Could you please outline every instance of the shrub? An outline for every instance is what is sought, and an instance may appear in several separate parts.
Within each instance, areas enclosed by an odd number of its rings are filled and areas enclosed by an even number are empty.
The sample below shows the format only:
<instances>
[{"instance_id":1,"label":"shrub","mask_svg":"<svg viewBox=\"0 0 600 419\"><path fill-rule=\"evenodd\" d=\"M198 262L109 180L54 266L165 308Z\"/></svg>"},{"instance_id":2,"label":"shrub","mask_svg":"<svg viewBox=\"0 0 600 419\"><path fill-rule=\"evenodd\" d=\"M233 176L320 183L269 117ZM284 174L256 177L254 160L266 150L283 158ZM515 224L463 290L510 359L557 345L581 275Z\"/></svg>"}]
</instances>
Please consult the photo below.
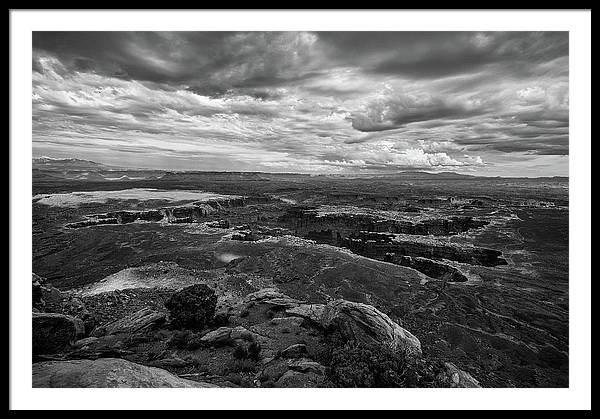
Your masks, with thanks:
<instances>
[{"instance_id":1,"label":"shrub","mask_svg":"<svg viewBox=\"0 0 600 419\"><path fill-rule=\"evenodd\" d=\"M203 346L201 339L203 333L195 333L189 330L176 330L173 334L167 341L167 347L181 349L194 350L199 348Z\"/></svg>"},{"instance_id":2,"label":"shrub","mask_svg":"<svg viewBox=\"0 0 600 419\"><path fill-rule=\"evenodd\" d=\"M321 363L328 366L327 372L328 378L333 384L339 387L381 388L392 387L429 387L434 386L435 370L427 360L417 360L406 357L405 353L395 351L385 345L369 344L347 341L341 338L337 333L329 338L328 346L318 357Z\"/></svg>"},{"instance_id":3,"label":"shrub","mask_svg":"<svg viewBox=\"0 0 600 419\"><path fill-rule=\"evenodd\" d=\"M258 361L260 356L261 349L262 349L260 344L256 342L252 342L248 345L240 344L235 347L232 354L234 358L239 360L244 359L249 359L254 361Z\"/></svg>"},{"instance_id":4,"label":"shrub","mask_svg":"<svg viewBox=\"0 0 600 419\"><path fill-rule=\"evenodd\" d=\"M227 371L231 373L248 372L255 372L257 368L257 363L249 359L233 359L228 363L227 367Z\"/></svg>"},{"instance_id":5,"label":"shrub","mask_svg":"<svg viewBox=\"0 0 600 419\"><path fill-rule=\"evenodd\" d=\"M182 349L186 348L191 332L187 330L178 331L180 330L174 332L167 342L167 346L169 347Z\"/></svg>"},{"instance_id":6,"label":"shrub","mask_svg":"<svg viewBox=\"0 0 600 419\"><path fill-rule=\"evenodd\" d=\"M214 290L204 284L197 284L185 288L175 293L165 302L165 306L170 312L171 323L174 328L180 328L201 329L213 320L215 312L217 300Z\"/></svg>"},{"instance_id":7,"label":"shrub","mask_svg":"<svg viewBox=\"0 0 600 419\"><path fill-rule=\"evenodd\" d=\"M333 383L341 387L406 387L406 381L405 372L407 368L405 357L396 353L384 346L368 345L364 344L347 343L332 350L330 368L330 378Z\"/></svg>"},{"instance_id":8,"label":"shrub","mask_svg":"<svg viewBox=\"0 0 600 419\"><path fill-rule=\"evenodd\" d=\"M168 355L166 350L165 350L163 345L159 345L161 346L151 348L151 349L147 351L147 357L148 361L156 360L161 359Z\"/></svg>"},{"instance_id":9,"label":"shrub","mask_svg":"<svg viewBox=\"0 0 600 419\"><path fill-rule=\"evenodd\" d=\"M215 327L221 327L226 326L229 322L230 315L225 313L219 313L214 316L214 317L211 322L211 325Z\"/></svg>"},{"instance_id":10,"label":"shrub","mask_svg":"<svg viewBox=\"0 0 600 419\"><path fill-rule=\"evenodd\" d=\"M235 359L247 359L248 357L248 351L245 345L239 345L234 348L234 350L232 354Z\"/></svg>"},{"instance_id":11,"label":"shrub","mask_svg":"<svg viewBox=\"0 0 600 419\"><path fill-rule=\"evenodd\" d=\"M264 388L275 388L276 386L274 381L270 379L267 380L263 382L262 382L260 386Z\"/></svg>"},{"instance_id":12,"label":"shrub","mask_svg":"<svg viewBox=\"0 0 600 419\"><path fill-rule=\"evenodd\" d=\"M260 356L261 348L262 350L261 345L257 342L251 342L248 346L248 357L253 360L258 361Z\"/></svg>"}]
</instances>

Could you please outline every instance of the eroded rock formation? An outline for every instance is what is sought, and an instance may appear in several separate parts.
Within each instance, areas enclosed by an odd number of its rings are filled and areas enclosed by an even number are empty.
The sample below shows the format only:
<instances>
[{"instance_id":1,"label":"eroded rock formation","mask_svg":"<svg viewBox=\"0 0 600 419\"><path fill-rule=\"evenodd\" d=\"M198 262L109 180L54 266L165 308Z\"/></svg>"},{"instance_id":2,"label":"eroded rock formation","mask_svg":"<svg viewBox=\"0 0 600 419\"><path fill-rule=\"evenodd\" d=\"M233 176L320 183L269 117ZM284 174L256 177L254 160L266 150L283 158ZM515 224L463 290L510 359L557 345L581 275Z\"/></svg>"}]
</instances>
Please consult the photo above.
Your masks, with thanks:
<instances>
[{"instance_id":1,"label":"eroded rock formation","mask_svg":"<svg viewBox=\"0 0 600 419\"><path fill-rule=\"evenodd\" d=\"M427 258L419 257L404 256L393 253L386 253L385 261L394 263L403 266L409 267L423 273L429 277L450 282L466 282L468 279L460 270L447 264L437 262Z\"/></svg>"},{"instance_id":2,"label":"eroded rock formation","mask_svg":"<svg viewBox=\"0 0 600 419\"><path fill-rule=\"evenodd\" d=\"M334 212L322 213L316 208L292 207L281 217L281 221L289 225L294 229L297 235L329 244L340 245L342 241L358 231L383 232L413 235L429 235L440 236L455 235L488 225L489 221L479 220L469 216L453 216L445 218L427 218L414 221L408 218L400 219L393 219L374 214L366 214L357 209L357 213L347 212Z\"/></svg>"},{"instance_id":3,"label":"eroded rock formation","mask_svg":"<svg viewBox=\"0 0 600 419\"><path fill-rule=\"evenodd\" d=\"M100 214L87 215L85 220L65 225L70 228L79 228L107 224L126 224L138 221L154 222L177 223L198 223L206 221L207 217L218 213L228 208L233 208L242 207L248 205L268 203L270 199L266 197L246 197L210 200L201 202L196 202L188 205L167 207L162 208L136 211L117 211ZM210 226L218 228L229 228L228 221L222 220Z\"/></svg>"},{"instance_id":4,"label":"eroded rock formation","mask_svg":"<svg viewBox=\"0 0 600 419\"><path fill-rule=\"evenodd\" d=\"M218 387L215 385L183 379L178 377L162 369L140 365L123 359L107 358L103 358L95 360L88 360L52 361L33 364L32 383L33 388L144 388L191 388L198 387L209 388Z\"/></svg>"},{"instance_id":5,"label":"eroded rock formation","mask_svg":"<svg viewBox=\"0 0 600 419\"><path fill-rule=\"evenodd\" d=\"M347 248L360 255L409 267L419 271L432 278L453 282L464 282L468 279L460 270L440 261L445 259L474 265L493 266L506 264L499 251L471 246L464 246L438 239L442 236L452 236L489 225L488 221L476 219L470 216L452 216L445 218L406 217L395 212L384 212L355 207L328 207L322 208L292 207L279 219L294 230L295 234L318 242Z\"/></svg>"},{"instance_id":6,"label":"eroded rock formation","mask_svg":"<svg viewBox=\"0 0 600 419\"><path fill-rule=\"evenodd\" d=\"M136 312L125 317L100 327L94 330L93 336L101 336L107 334L127 333L132 334L165 322L166 318L166 314L148 308L144 308Z\"/></svg>"},{"instance_id":7,"label":"eroded rock formation","mask_svg":"<svg viewBox=\"0 0 600 419\"><path fill-rule=\"evenodd\" d=\"M387 345L393 349L404 352L409 356L421 356L421 345L419 340L411 333L394 322L385 314L370 305L343 300L336 300L326 305L321 321L322 325L327 328L333 328L341 334L345 339L372 344L378 344Z\"/></svg>"},{"instance_id":8,"label":"eroded rock formation","mask_svg":"<svg viewBox=\"0 0 600 419\"><path fill-rule=\"evenodd\" d=\"M358 254L380 260L386 260L386 254L392 254L400 256L413 256L439 260L445 259L467 264L491 267L508 264L502 257L502 252L492 249L460 244L426 237L415 237L408 235L403 235L384 233L376 233L365 231L352 234L347 240L342 240L342 245Z\"/></svg>"}]
</instances>

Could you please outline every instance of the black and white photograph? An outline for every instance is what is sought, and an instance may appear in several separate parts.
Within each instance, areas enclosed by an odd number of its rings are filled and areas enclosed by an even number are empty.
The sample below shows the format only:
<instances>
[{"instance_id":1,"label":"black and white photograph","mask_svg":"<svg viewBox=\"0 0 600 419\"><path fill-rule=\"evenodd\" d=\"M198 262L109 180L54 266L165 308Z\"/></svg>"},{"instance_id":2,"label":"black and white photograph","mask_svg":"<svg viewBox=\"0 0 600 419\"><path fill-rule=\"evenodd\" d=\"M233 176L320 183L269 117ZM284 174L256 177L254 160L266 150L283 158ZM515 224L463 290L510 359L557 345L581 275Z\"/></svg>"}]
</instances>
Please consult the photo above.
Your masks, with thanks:
<instances>
[{"instance_id":1,"label":"black and white photograph","mask_svg":"<svg viewBox=\"0 0 600 419\"><path fill-rule=\"evenodd\" d=\"M11 238L27 243L27 253L11 266L10 287L26 290L22 299L11 298L11 307L27 314L16 327L28 327L24 340L11 339L12 354L26 350L27 372L12 370L34 392L53 398L75 389L91 399L98 389L183 388L198 401L220 394L224 406L241 392L250 398L296 397L299 389L327 398L337 388L371 393L383 388L399 409L415 390L426 410L428 393L448 389L444 397L478 397L484 389L569 391L583 388L576 372L589 369L589 358L573 356L573 345L590 356L590 261L569 257L589 255L590 178L574 182L571 172L589 169L590 127L579 123L589 109L573 110L573 93L591 88L587 84L572 86L579 43L568 29L538 30L535 19L524 29L448 30L430 26L333 28L276 30L250 30L230 24L219 30L183 24L139 30L132 18L131 28L80 29L36 27L28 32L27 66L18 70L30 92L11 91L26 107L22 139L11 133L11 149L17 141L26 158L11 162L11 179L28 172L16 187L26 200L16 208L31 234L10 217ZM576 147L583 147L584 160L573 161Z\"/></svg>"}]
</instances>

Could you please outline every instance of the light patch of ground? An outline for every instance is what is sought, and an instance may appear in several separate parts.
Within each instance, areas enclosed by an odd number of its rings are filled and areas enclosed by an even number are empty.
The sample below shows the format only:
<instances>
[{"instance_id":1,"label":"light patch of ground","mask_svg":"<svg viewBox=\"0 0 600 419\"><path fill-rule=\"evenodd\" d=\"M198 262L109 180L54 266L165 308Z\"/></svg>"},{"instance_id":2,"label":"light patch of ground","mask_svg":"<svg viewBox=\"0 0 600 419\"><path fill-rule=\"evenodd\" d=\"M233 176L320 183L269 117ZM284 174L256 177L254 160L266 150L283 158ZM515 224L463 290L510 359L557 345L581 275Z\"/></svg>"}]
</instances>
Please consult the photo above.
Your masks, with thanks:
<instances>
[{"instance_id":1,"label":"light patch of ground","mask_svg":"<svg viewBox=\"0 0 600 419\"><path fill-rule=\"evenodd\" d=\"M126 180L142 180L146 178L144 177L131 177L124 175L122 176L117 178L109 177L105 177L105 180L113 181Z\"/></svg>"},{"instance_id":2,"label":"light patch of ground","mask_svg":"<svg viewBox=\"0 0 600 419\"><path fill-rule=\"evenodd\" d=\"M132 188L130 189L107 191L92 191L35 195L32 200L35 203L52 206L65 207L77 207L83 204L90 203L105 203L109 200L136 200L140 201L157 200L162 200L174 202L181 201L191 201L202 202L217 199L225 199L240 198L240 196L219 194L193 190L166 190L147 188Z\"/></svg>"},{"instance_id":3,"label":"light patch of ground","mask_svg":"<svg viewBox=\"0 0 600 419\"><path fill-rule=\"evenodd\" d=\"M205 282L203 279L195 276L188 270L180 267L175 263L169 262L161 262L153 264L125 269L109 276L98 282L85 287L79 291L80 294L86 296L119 290L138 288L163 288L177 290L195 284Z\"/></svg>"},{"instance_id":4,"label":"light patch of ground","mask_svg":"<svg viewBox=\"0 0 600 419\"><path fill-rule=\"evenodd\" d=\"M222 228L212 227L210 222L204 222L206 223L183 224L184 228L183 231L188 234L209 235L219 235L223 236L226 234L230 234L234 231L230 228L228 229ZM178 224L170 224L165 221L164 225L176 228L182 226Z\"/></svg>"},{"instance_id":5,"label":"light patch of ground","mask_svg":"<svg viewBox=\"0 0 600 419\"><path fill-rule=\"evenodd\" d=\"M365 207L360 207L349 205L320 205L316 211L317 217L323 217L339 215L364 216L388 220L414 222L422 221L431 218L440 211L431 211L427 214L419 214L413 213L407 214L400 211L386 210L381 210Z\"/></svg>"},{"instance_id":6,"label":"light patch of ground","mask_svg":"<svg viewBox=\"0 0 600 419\"><path fill-rule=\"evenodd\" d=\"M221 254L216 254L215 257L220 261L227 263L231 262L233 260L243 257L243 256L238 255L231 253L219 253Z\"/></svg>"},{"instance_id":7,"label":"light patch of ground","mask_svg":"<svg viewBox=\"0 0 600 419\"><path fill-rule=\"evenodd\" d=\"M285 203L295 205L297 204L297 201L292 199L280 196L278 196L274 195L273 197Z\"/></svg>"}]
</instances>

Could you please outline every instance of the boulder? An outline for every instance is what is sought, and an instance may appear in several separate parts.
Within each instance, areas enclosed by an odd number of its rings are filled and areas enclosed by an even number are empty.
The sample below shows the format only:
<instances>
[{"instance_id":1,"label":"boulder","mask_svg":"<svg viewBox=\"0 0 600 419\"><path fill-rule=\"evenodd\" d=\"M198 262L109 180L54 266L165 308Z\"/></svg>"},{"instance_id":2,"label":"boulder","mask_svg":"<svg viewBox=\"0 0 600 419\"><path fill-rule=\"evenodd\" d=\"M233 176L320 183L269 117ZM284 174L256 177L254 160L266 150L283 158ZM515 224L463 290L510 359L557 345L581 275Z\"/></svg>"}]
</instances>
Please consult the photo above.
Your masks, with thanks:
<instances>
[{"instance_id":1,"label":"boulder","mask_svg":"<svg viewBox=\"0 0 600 419\"><path fill-rule=\"evenodd\" d=\"M295 345L291 345L285 349L281 352L281 356L287 358L298 358L307 353L307 348L305 344L293 344Z\"/></svg>"},{"instance_id":2,"label":"boulder","mask_svg":"<svg viewBox=\"0 0 600 419\"><path fill-rule=\"evenodd\" d=\"M166 314L147 308L143 308L143 309L103 326L102 328L107 335L121 333L126 333L130 334L145 330L162 323L166 320ZM94 335L101 332L99 331L94 333Z\"/></svg>"},{"instance_id":3,"label":"boulder","mask_svg":"<svg viewBox=\"0 0 600 419\"><path fill-rule=\"evenodd\" d=\"M95 360L77 360L44 362L33 364L32 371L32 387L37 388L142 388L181 387L185 388L200 387L218 387L211 384L182 379L162 369L140 365L123 359L107 358L103 358Z\"/></svg>"},{"instance_id":4,"label":"boulder","mask_svg":"<svg viewBox=\"0 0 600 419\"><path fill-rule=\"evenodd\" d=\"M275 384L276 387L287 388L307 388L322 387L325 381L324 377L321 375L310 373L304 373L292 370L288 370L279 378Z\"/></svg>"},{"instance_id":5,"label":"boulder","mask_svg":"<svg viewBox=\"0 0 600 419\"><path fill-rule=\"evenodd\" d=\"M290 297L278 291L274 288L265 288L253 293L249 294L244 298L244 302L248 303L252 302L258 304L269 304L286 308L296 307L303 302Z\"/></svg>"},{"instance_id":6,"label":"boulder","mask_svg":"<svg viewBox=\"0 0 600 419\"><path fill-rule=\"evenodd\" d=\"M231 335L232 329L228 327L221 327L204 335L200 340L200 342L206 345L213 346L222 346L230 344L232 342Z\"/></svg>"},{"instance_id":7,"label":"boulder","mask_svg":"<svg viewBox=\"0 0 600 419\"><path fill-rule=\"evenodd\" d=\"M281 376L287 372L288 368L288 364L289 360L280 358L269 358L263 360L263 365L261 371L257 374L257 378L261 381L277 381Z\"/></svg>"},{"instance_id":8,"label":"boulder","mask_svg":"<svg viewBox=\"0 0 600 419\"><path fill-rule=\"evenodd\" d=\"M288 368L291 370L303 373L311 373L319 375L325 375L326 370L325 366L324 366L317 362L306 358L294 360L289 363Z\"/></svg>"},{"instance_id":9,"label":"boulder","mask_svg":"<svg viewBox=\"0 0 600 419\"><path fill-rule=\"evenodd\" d=\"M337 331L346 339L371 344L384 344L389 346L394 350L403 351L409 356L421 356L421 342L416 337L393 321L385 314L370 305L342 300L336 300L327 304L324 310L321 320L321 325L326 328L331 328Z\"/></svg>"},{"instance_id":10,"label":"boulder","mask_svg":"<svg viewBox=\"0 0 600 419\"><path fill-rule=\"evenodd\" d=\"M261 371L258 375L258 377L261 381L265 381L270 380L275 382L289 369L288 364L289 360L284 359L280 358L273 358L266 360Z\"/></svg>"},{"instance_id":11,"label":"boulder","mask_svg":"<svg viewBox=\"0 0 600 419\"><path fill-rule=\"evenodd\" d=\"M231 345L238 341L254 342L256 338L255 334L241 326L238 326L233 328L227 327L221 327L213 331L207 333L199 339L201 343L208 346L222 346Z\"/></svg>"},{"instance_id":12,"label":"boulder","mask_svg":"<svg viewBox=\"0 0 600 419\"><path fill-rule=\"evenodd\" d=\"M437 377L440 386L458 388L481 388L479 382L468 373L460 369L453 364L445 361L444 366L444 370Z\"/></svg>"},{"instance_id":13,"label":"boulder","mask_svg":"<svg viewBox=\"0 0 600 419\"><path fill-rule=\"evenodd\" d=\"M84 326L82 321L74 317L55 313L38 313L34 312L32 315L32 350L34 355L56 353L70 349L71 345L80 337L84 336Z\"/></svg>"},{"instance_id":14,"label":"boulder","mask_svg":"<svg viewBox=\"0 0 600 419\"><path fill-rule=\"evenodd\" d=\"M290 308L286 310L286 314L299 317L310 320L315 323L320 324L326 307L324 304L302 304L295 307Z\"/></svg>"},{"instance_id":15,"label":"boulder","mask_svg":"<svg viewBox=\"0 0 600 419\"><path fill-rule=\"evenodd\" d=\"M244 340L250 342L251 342L255 341L256 337L254 333L241 326L238 326L231 329L230 335L230 339L233 340Z\"/></svg>"},{"instance_id":16,"label":"boulder","mask_svg":"<svg viewBox=\"0 0 600 419\"><path fill-rule=\"evenodd\" d=\"M258 291L249 294L244 298L244 302L257 301L268 299L278 298L282 298L286 297L285 295L274 288L265 288Z\"/></svg>"},{"instance_id":17,"label":"boulder","mask_svg":"<svg viewBox=\"0 0 600 419\"><path fill-rule=\"evenodd\" d=\"M81 339L76 341L73 345L73 346L77 348L81 348L89 345L94 343L98 341L100 339L97 337L86 337L88 338Z\"/></svg>"}]
</instances>

